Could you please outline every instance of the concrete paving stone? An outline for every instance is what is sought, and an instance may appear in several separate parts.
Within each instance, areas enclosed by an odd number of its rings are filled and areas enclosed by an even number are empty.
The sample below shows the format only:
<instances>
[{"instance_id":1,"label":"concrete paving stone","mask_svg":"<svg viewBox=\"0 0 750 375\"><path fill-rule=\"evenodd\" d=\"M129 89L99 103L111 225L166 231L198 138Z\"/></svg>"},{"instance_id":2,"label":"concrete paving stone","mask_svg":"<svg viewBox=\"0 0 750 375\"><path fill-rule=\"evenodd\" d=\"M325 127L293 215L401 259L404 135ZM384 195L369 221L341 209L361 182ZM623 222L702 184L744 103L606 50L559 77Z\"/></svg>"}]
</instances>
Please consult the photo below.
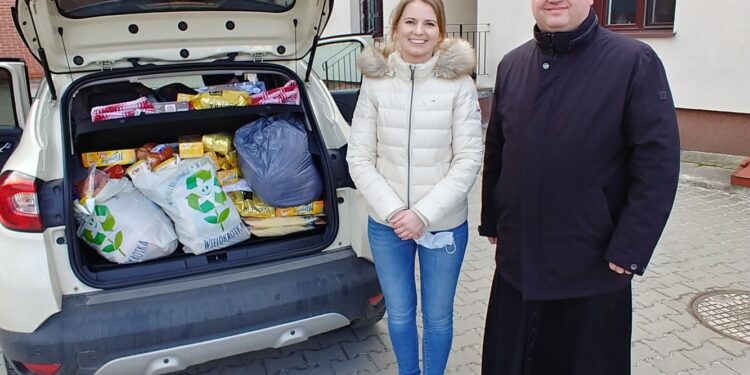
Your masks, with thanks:
<instances>
[{"instance_id":1,"label":"concrete paving stone","mask_svg":"<svg viewBox=\"0 0 750 375\"><path fill-rule=\"evenodd\" d=\"M697 348L680 352L698 364L704 364L727 359L733 359L732 355L711 342L705 342L703 345Z\"/></svg>"},{"instance_id":2,"label":"concrete paving stone","mask_svg":"<svg viewBox=\"0 0 750 375\"><path fill-rule=\"evenodd\" d=\"M646 345L640 342L634 342L631 346L631 362L636 365L641 363L646 359L652 358L656 358L660 357L658 353Z\"/></svg>"},{"instance_id":3,"label":"concrete paving stone","mask_svg":"<svg viewBox=\"0 0 750 375\"><path fill-rule=\"evenodd\" d=\"M667 375L652 364L647 362L643 362L636 364L632 364L631 371L633 375Z\"/></svg>"},{"instance_id":4,"label":"concrete paving stone","mask_svg":"<svg viewBox=\"0 0 750 375\"><path fill-rule=\"evenodd\" d=\"M743 375L733 370L720 362L714 362L710 363L710 367L697 371L690 373L685 373L685 375Z\"/></svg>"},{"instance_id":5,"label":"concrete paving stone","mask_svg":"<svg viewBox=\"0 0 750 375\"><path fill-rule=\"evenodd\" d=\"M711 330L697 323L694 327L687 329L674 332L674 334L682 340L688 343L694 347L699 347L711 341L708 341L713 338L719 339L723 338L723 337Z\"/></svg>"},{"instance_id":6,"label":"concrete paving stone","mask_svg":"<svg viewBox=\"0 0 750 375\"><path fill-rule=\"evenodd\" d=\"M361 354L364 354L372 352L382 352L387 349L385 345L380 341L376 335L372 335L363 340L352 342L342 345L344 351L348 359L349 358L353 358Z\"/></svg>"},{"instance_id":7,"label":"concrete paving stone","mask_svg":"<svg viewBox=\"0 0 750 375\"><path fill-rule=\"evenodd\" d=\"M301 352L306 362L310 366L316 366L324 364L329 362L346 360L348 359L346 354L341 346L337 344L325 349L309 350L305 350Z\"/></svg>"},{"instance_id":8,"label":"concrete paving stone","mask_svg":"<svg viewBox=\"0 0 750 375\"><path fill-rule=\"evenodd\" d=\"M664 294L673 299L679 298L685 295L693 295L698 291L686 285L689 284L689 281L684 283L677 283L670 286L666 288L660 289L659 288L659 292Z\"/></svg>"},{"instance_id":9,"label":"concrete paving stone","mask_svg":"<svg viewBox=\"0 0 750 375\"><path fill-rule=\"evenodd\" d=\"M639 342L645 340L655 340L658 336L647 331L640 325L634 325L631 336L631 340L634 342Z\"/></svg>"},{"instance_id":10,"label":"concrete paving stone","mask_svg":"<svg viewBox=\"0 0 750 375\"><path fill-rule=\"evenodd\" d=\"M455 367L463 365L476 364L481 364L481 351L478 351L470 347L464 347L460 349L452 352L451 351L448 361L447 367Z\"/></svg>"},{"instance_id":11,"label":"concrete paving stone","mask_svg":"<svg viewBox=\"0 0 750 375\"><path fill-rule=\"evenodd\" d=\"M374 363L378 370L389 370L393 373L397 373L397 368L395 355L393 351L388 351L379 353L377 352L369 353L370 358Z\"/></svg>"},{"instance_id":12,"label":"concrete paving stone","mask_svg":"<svg viewBox=\"0 0 750 375\"><path fill-rule=\"evenodd\" d=\"M641 290L639 288L634 288L633 295L633 299L645 308L646 307L652 307L655 303L663 301L669 298L659 289Z\"/></svg>"},{"instance_id":13,"label":"concrete paving stone","mask_svg":"<svg viewBox=\"0 0 750 375\"><path fill-rule=\"evenodd\" d=\"M222 375L245 375L249 374L260 375L274 375L268 373L263 365L262 361L255 361L254 363L238 366L222 366L220 373Z\"/></svg>"},{"instance_id":14,"label":"concrete paving stone","mask_svg":"<svg viewBox=\"0 0 750 375\"><path fill-rule=\"evenodd\" d=\"M651 364L661 371L667 374L675 374L681 371L686 371L690 372L703 369L703 367L681 353L674 353L671 355L666 357L647 359L646 362Z\"/></svg>"},{"instance_id":15,"label":"concrete paving stone","mask_svg":"<svg viewBox=\"0 0 750 375\"><path fill-rule=\"evenodd\" d=\"M343 328L332 332L321 335L315 336L309 340L315 340L317 343L319 348L326 348L338 343L346 341L353 342L357 341L358 339L350 328Z\"/></svg>"},{"instance_id":16,"label":"concrete paving stone","mask_svg":"<svg viewBox=\"0 0 750 375\"><path fill-rule=\"evenodd\" d=\"M721 336L722 337L714 337L708 340L731 354L736 357L746 356L750 356L750 345L739 341Z\"/></svg>"},{"instance_id":17,"label":"concrete paving stone","mask_svg":"<svg viewBox=\"0 0 750 375\"><path fill-rule=\"evenodd\" d=\"M321 349L320 342L316 336L305 341L292 345L283 347L278 349L278 357L285 357L290 355L295 352L309 350L316 350Z\"/></svg>"},{"instance_id":18,"label":"concrete paving stone","mask_svg":"<svg viewBox=\"0 0 750 375\"><path fill-rule=\"evenodd\" d=\"M674 334L670 333L657 338L656 340L644 340L643 343L654 350L658 353L663 357L667 357L674 352L676 352L694 347Z\"/></svg>"},{"instance_id":19,"label":"concrete paving stone","mask_svg":"<svg viewBox=\"0 0 750 375\"><path fill-rule=\"evenodd\" d=\"M673 315L680 314L682 311L677 311L669 307L663 302L660 301L654 304L653 306L641 309L636 313L643 317L647 320L651 322L656 322L660 318L669 315Z\"/></svg>"},{"instance_id":20,"label":"concrete paving stone","mask_svg":"<svg viewBox=\"0 0 750 375\"><path fill-rule=\"evenodd\" d=\"M480 315L483 319L486 315L487 310L488 306L482 301L478 301L478 302L460 305L456 305L454 309L454 320L462 319L467 318L474 315Z\"/></svg>"},{"instance_id":21,"label":"concrete paving stone","mask_svg":"<svg viewBox=\"0 0 750 375\"><path fill-rule=\"evenodd\" d=\"M737 357L731 360L723 361L721 362L729 368L740 374L747 375L745 374L750 374L750 356L745 355L741 357Z\"/></svg>"},{"instance_id":22,"label":"concrete paving stone","mask_svg":"<svg viewBox=\"0 0 750 375\"><path fill-rule=\"evenodd\" d=\"M481 365L477 364L467 364L461 365L450 369L446 369L446 374L465 375L477 375L481 374Z\"/></svg>"},{"instance_id":23,"label":"concrete paving stone","mask_svg":"<svg viewBox=\"0 0 750 375\"><path fill-rule=\"evenodd\" d=\"M652 326L649 329L649 331L654 332L660 332L661 334L674 333L685 328L673 320L669 319L674 316L680 316L678 315L667 315L669 316L662 317L658 319L654 322L649 324Z\"/></svg>"},{"instance_id":24,"label":"concrete paving stone","mask_svg":"<svg viewBox=\"0 0 750 375\"><path fill-rule=\"evenodd\" d=\"M692 315L688 314L682 314L678 315L672 315L665 317L677 323L684 328L691 329L697 327L699 323L697 321Z\"/></svg>"},{"instance_id":25,"label":"concrete paving stone","mask_svg":"<svg viewBox=\"0 0 750 375\"><path fill-rule=\"evenodd\" d=\"M483 340L483 330L476 330L460 331L454 330L454 335L452 343L452 348L454 351L466 347L472 347L476 350L481 351L481 348Z\"/></svg>"},{"instance_id":26,"label":"concrete paving stone","mask_svg":"<svg viewBox=\"0 0 750 375\"><path fill-rule=\"evenodd\" d=\"M483 331L485 322L484 318L477 314L478 315L472 315L466 318L462 319L458 321L454 321L454 332L459 332L471 330L478 330Z\"/></svg>"},{"instance_id":27,"label":"concrete paving stone","mask_svg":"<svg viewBox=\"0 0 750 375\"><path fill-rule=\"evenodd\" d=\"M270 374L276 374L280 371L285 370L295 369L296 368L303 369L307 367L307 365L301 352L297 352L287 357L279 358L268 358L263 360L266 370Z\"/></svg>"},{"instance_id":28,"label":"concrete paving stone","mask_svg":"<svg viewBox=\"0 0 750 375\"><path fill-rule=\"evenodd\" d=\"M373 372L378 371L374 363L367 354L362 354L352 359L345 361L331 363L331 367L332 367L335 375L371 374Z\"/></svg>"},{"instance_id":29,"label":"concrete paving stone","mask_svg":"<svg viewBox=\"0 0 750 375\"><path fill-rule=\"evenodd\" d=\"M296 369L282 370L273 375L333 375L334 371L330 364L322 364L318 366L301 369ZM249 372L244 373L239 373L236 375L250 375L255 373Z\"/></svg>"}]
</instances>

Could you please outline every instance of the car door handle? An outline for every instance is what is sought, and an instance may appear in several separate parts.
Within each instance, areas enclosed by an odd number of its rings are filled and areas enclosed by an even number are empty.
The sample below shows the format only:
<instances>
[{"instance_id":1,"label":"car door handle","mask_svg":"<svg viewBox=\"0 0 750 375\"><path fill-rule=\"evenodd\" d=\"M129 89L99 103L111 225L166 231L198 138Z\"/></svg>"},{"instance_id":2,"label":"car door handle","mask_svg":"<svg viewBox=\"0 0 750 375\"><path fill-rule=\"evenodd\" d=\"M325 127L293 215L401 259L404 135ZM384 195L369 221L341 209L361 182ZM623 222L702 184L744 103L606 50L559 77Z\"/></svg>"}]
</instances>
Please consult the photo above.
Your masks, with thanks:
<instances>
[{"instance_id":1,"label":"car door handle","mask_svg":"<svg viewBox=\"0 0 750 375\"><path fill-rule=\"evenodd\" d=\"M12 151L13 145L11 142L7 142L1 146L0 149L0 154L4 154L9 152Z\"/></svg>"}]
</instances>

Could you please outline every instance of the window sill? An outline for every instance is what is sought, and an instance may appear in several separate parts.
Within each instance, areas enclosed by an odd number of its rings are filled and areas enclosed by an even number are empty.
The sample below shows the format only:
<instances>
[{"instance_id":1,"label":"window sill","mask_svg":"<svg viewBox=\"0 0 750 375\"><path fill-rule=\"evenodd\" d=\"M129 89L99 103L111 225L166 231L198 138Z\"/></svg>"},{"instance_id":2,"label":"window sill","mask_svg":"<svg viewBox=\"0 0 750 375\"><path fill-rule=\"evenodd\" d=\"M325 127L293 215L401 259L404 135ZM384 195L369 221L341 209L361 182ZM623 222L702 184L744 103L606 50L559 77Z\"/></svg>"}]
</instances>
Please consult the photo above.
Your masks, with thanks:
<instances>
[{"instance_id":1,"label":"window sill","mask_svg":"<svg viewBox=\"0 0 750 375\"><path fill-rule=\"evenodd\" d=\"M673 38L676 34L673 30L669 29L657 30L635 30L631 29L627 30L610 28L611 31L616 32L620 34L630 36L636 38Z\"/></svg>"}]
</instances>

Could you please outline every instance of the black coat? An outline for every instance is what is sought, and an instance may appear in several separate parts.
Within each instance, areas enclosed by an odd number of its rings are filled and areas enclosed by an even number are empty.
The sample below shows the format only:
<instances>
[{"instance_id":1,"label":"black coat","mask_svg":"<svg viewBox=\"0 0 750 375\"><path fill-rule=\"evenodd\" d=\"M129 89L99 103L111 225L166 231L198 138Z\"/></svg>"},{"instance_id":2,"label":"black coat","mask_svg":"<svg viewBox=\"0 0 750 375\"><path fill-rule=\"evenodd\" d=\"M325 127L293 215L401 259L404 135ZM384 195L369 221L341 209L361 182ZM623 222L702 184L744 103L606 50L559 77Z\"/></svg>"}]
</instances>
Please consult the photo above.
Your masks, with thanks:
<instances>
[{"instance_id":1,"label":"black coat","mask_svg":"<svg viewBox=\"0 0 750 375\"><path fill-rule=\"evenodd\" d=\"M498 66L493 109L487 133L482 190L482 220L479 230L481 235L499 237L496 258L499 275L521 291L525 300L542 300L586 297L613 291L628 285L630 277L617 274L607 267L610 261L636 274L643 274L665 225L675 197L679 172L679 139L674 105L663 65L652 49L643 43L600 27L593 12L576 31L565 33L542 33L536 28L535 38L507 54Z\"/></svg>"}]
</instances>

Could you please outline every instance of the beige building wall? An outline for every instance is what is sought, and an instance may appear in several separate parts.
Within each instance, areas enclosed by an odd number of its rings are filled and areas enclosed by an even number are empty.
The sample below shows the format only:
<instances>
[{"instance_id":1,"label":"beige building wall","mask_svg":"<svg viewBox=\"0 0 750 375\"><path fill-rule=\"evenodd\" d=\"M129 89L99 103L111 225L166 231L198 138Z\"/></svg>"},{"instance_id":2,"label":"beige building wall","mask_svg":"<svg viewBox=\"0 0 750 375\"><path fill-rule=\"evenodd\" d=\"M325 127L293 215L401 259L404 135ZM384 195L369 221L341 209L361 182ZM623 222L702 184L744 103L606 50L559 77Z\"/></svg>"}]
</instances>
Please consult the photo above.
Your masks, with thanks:
<instances>
[{"instance_id":1,"label":"beige building wall","mask_svg":"<svg viewBox=\"0 0 750 375\"><path fill-rule=\"evenodd\" d=\"M750 79L747 72L750 61L750 40L744 36L748 30L746 18L750 11L750 0L713 0L710 5L703 1L689 0L677 0L675 22L675 36L667 38L642 38L641 40L652 46L665 64L677 108L750 114ZM478 0L478 23L490 23L490 34L488 38L488 76L478 78L479 87L491 87L494 83L496 67L503 55L522 43L532 38L533 19L530 8L531 0L498 1L494 0Z\"/></svg>"}]
</instances>

